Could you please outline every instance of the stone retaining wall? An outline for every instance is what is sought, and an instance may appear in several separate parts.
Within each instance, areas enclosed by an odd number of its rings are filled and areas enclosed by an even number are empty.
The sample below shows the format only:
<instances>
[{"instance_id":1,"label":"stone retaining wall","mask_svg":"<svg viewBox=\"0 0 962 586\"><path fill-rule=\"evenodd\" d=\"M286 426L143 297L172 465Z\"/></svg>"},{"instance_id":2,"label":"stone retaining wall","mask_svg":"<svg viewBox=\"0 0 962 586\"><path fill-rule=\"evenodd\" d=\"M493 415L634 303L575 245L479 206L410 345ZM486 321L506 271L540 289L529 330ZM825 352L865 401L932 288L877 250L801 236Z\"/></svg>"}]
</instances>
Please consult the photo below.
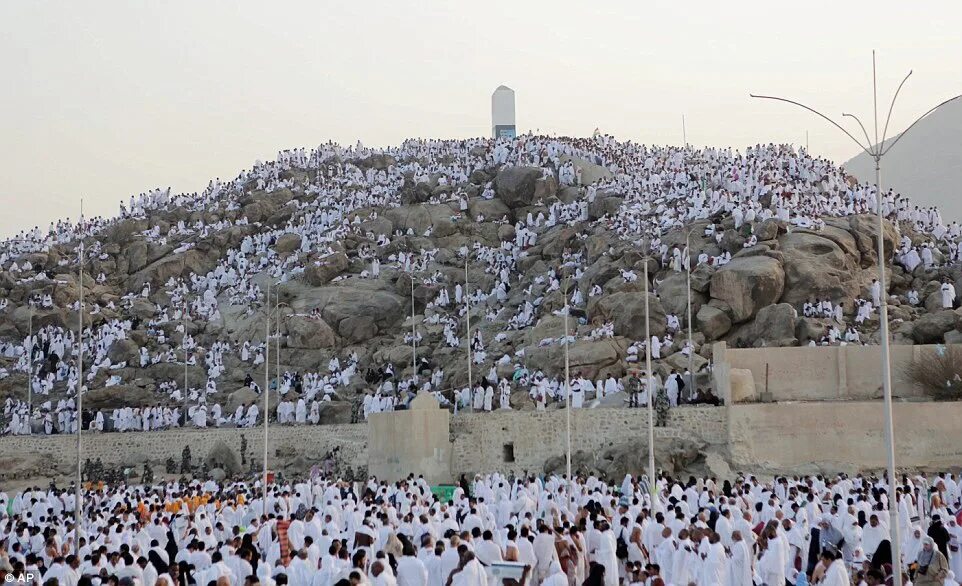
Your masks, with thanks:
<instances>
[{"instance_id":1,"label":"stone retaining wall","mask_svg":"<svg viewBox=\"0 0 962 586\"><path fill-rule=\"evenodd\" d=\"M670 411L669 426L655 429L655 439L678 438L704 441L716 454L728 457L736 470L760 472L853 471L884 467L882 424L883 404L879 401L780 403L710 407L682 407ZM566 413L562 409L543 412L497 412L485 414L462 414L450 417L451 476L482 471L541 471L547 459L565 454ZM84 435L85 456L112 466L133 466L139 472L148 458L157 472L163 472L163 462L172 457L179 466L182 450L189 444L195 462L202 460L220 441L239 454L242 436L247 438L247 459L255 461L259 469L263 451L263 428L245 429L174 430L165 432L92 434ZM962 463L962 403L898 402L895 406L898 468L957 469ZM339 446L342 465L365 470L369 462L368 425L282 426L272 427L269 448L274 468L308 469L334 447ZM76 469L76 436L0 437L0 490L29 479L34 482L72 477ZM648 437L646 409L602 408L571 411L572 450L594 452Z\"/></svg>"},{"instance_id":2,"label":"stone retaining wall","mask_svg":"<svg viewBox=\"0 0 962 586\"><path fill-rule=\"evenodd\" d=\"M564 411L547 411L543 412L498 412L490 414L466 414L453 418L451 427L453 439L452 468L454 475L484 471L541 471L546 459L564 454L566 442L566 415ZM582 450L595 451L640 438L648 438L648 414L646 409L601 409L573 410L571 420L572 451ZM728 437L726 416L724 407L683 407L671 410L668 427L655 427L655 438L676 438L700 439L724 452ZM513 456L513 462L507 460Z\"/></svg>"},{"instance_id":3,"label":"stone retaining wall","mask_svg":"<svg viewBox=\"0 0 962 586\"><path fill-rule=\"evenodd\" d=\"M239 456L242 436L247 438L247 461L255 460L261 467L264 450L264 428L245 429L226 428L202 430L175 430L154 432L92 433L82 435L84 456L92 461L98 458L107 466L133 466L139 472L148 459L157 473L163 472L163 463L170 457L180 466L182 452L189 444L193 462L202 461L218 443L223 442ZM341 459L353 467L367 467L367 431L365 425L325 425L321 426L269 426L269 461L275 457L278 463L289 463L300 455L309 465L317 462L332 448L340 446ZM0 438L0 481L35 478L60 478L76 474L76 435L70 435L8 437Z\"/></svg>"}]
</instances>

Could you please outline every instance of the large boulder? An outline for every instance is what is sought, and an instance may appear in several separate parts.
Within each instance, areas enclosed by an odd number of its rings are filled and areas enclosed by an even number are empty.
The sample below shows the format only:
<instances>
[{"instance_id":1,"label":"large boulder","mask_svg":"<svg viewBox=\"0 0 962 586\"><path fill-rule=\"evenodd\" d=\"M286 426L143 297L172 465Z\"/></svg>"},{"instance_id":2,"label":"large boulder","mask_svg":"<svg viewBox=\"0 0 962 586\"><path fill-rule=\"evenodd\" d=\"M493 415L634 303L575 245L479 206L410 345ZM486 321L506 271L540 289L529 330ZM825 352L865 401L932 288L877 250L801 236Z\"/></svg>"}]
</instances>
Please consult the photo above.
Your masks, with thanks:
<instances>
[{"instance_id":1,"label":"large boulder","mask_svg":"<svg viewBox=\"0 0 962 586\"><path fill-rule=\"evenodd\" d=\"M221 255L209 249L205 250L199 245L197 247L178 253L166 256L150 264L140 271L132 275L129 285L132 290L140 290L145 283L150 283L155 290L172 278L188 277L192 274L204 275L215 267Z\"/></svg>"},{"instance_id":2,"label":"large boulder","mask_svg":"<svg viewBox=\"0 0 962 586\"><path fill-rule=\"evenodd\" d=\"M274 247L277 252L283 254L289 254L299 249L301 245L302 240L300 235L291 233L292 234L285 234L279 237L276 242Z\"/></svg>"},{"instance_id":3,"label":"large boulder","mask_svg":"<svg viewBox=\"0 0 962 586\"><path fill-rule=\"evenodd\" d=\"M797 231L780 237L778 241L783 260L782 266L785 274L784 293L780 301L798 306L810 299L827 299L837 302L854 298L859 292L858 276L860 272L856 258L850 256L834 241L813 233Z\"/></svg>"},{"instance_id":4,"label":"large boulder","mask_svg":"<svg viewBox=\"0 0 962 586\"><path fill-rule=\"evenodd\" d=\"M114 365L125 361L130 366L139 365L140 346L137 343L130 339L122 339L114 342L108 352L108 357Z\"/></svg>"},{"instance_id":5,"label":"large boulder","mask_svg":"<svg viewBox=\"0 0 962 586\"><path fill-rule=\"evenodd\" d=\"M287 347L297 349L312 349L331 348L336 344L336 336L330 326L323 319L304 316L293 316L287 319Z\"/></svg>"},{"instance_id":6,"label":"large boulder","mask_svg":"<svg viewBox=\"0 0 962 586\"><path fill-rule=\"evenodd\" d=\"M494 185L499 198L510 208L518 208L528 206L533 203L537 184L542 175L540 169L531 167L504 166L495 178Z\"/></svg>"},{"instance_id":7,"label":"large boulder","mask_svg":"<svg viewBox=\"0 0 962 586\"><path fill-rule=\"evenodd\" d=\"M615 334L634 340L642 340L646 338L645 331L646 322L645 305L645 296L644 292L624 291L604 296L590 305L588 311L590 319L600 318L604 321L612 321ZM651 335L664 336L666 321L666 314L659 299L650 293L648 297L650 317L649 329Z\"/></svg>"},{"instance_id":8,"label":"large boulder","mask_svg":"<svg viewBox=\"0 0 962 586\"><path fill-rule=\"evenodd\" d=\"M921 344L942 343L944 339L945 334L955 328L957 314L949 308L932 313L927 313L915 321L912 328L912 337L916 343Z\"/></svg>"},{"instance_id":9,"label":"large boulder","mask_svg":"<svg viewBox=\"0 0 962 586\"><path fill-rule=\"evenodd\" d=\"M136 241L124 246L118 260L118 269L125 273L132 273L142 269L148 264L148 247L146 243L142 241Z\"/></svg>"},{"instance_id":10,"label":"large boulder","mask_svg":"<svg viewBox=\"0 0 962 586\"><path fill-rule=\"evenodd\" d=\"M595 380L601 374L606 374L612 371L611 367L618 363L620 354L620 349L617 343L611 339L595 341L579 341L571 344L568 349L570 369L573 377L580 375ZM563 343L542 347L535 346L526 348L525 355L529 368L541 370L560 375L564 373L564 363L565 351ZM563 333L563 329L555 333Z\"/></svg>"},{"instance_id":11,"label":"large boulder","mask_svg":"<svg viewBox=\"0 0 962 586\"><path fill-rule=\"evenodd\" d=\"M702 305L695 317L695 322L698 331L702 332L708 340L717 340L726 334L731 328L732 322L728 315L721 309L708 305Z\"/></svg>"},{"instance_id":12,"label":"large boulder","mask_svg":"<svg viewBox=\"0 0 962 586\"><path fill-rule=\"evenodd\" d=\"M364 159L358 160L355 164L362 169L373 168L377 170L385 170L397 164L397 160L394 156L387 154L379 153L377 154L373 154Z\"/></svg>"},{"instance_id":13,"label":"large boulder","mask_svg":"<svg viewBox=\"0 0 962 586\"><path fill-rule=\"evenodd\" d=\"M224 411L226 415L233 415L239 406L244 405L246 411L246 406L256 402L261 410L262 406L262 398L250 388L245 386L229 394L227 400ZM260 384L264 384L262 380Z\"/></svg>"},{"instance_id":14,"label":"large boulder","mask_svg":"<svg viewBox=\"0 0 962 586\"><path fill-rule=\"evenodd\" d=\"M372 338L377 335L378 331L377 325L373 316L367 315L360 315L356 316L348 316L340 321L338 327L338 332L344 339L346 343L358 343Z\"/></svg>"},{"instance_id":15,"label":"large boulder","mask_svg":"<svg viewBox=\"0 0 962 586\"><path fill-rule=\"evenodd\" d=\"M687 314L689 289L688 288L688 279L686 273L672 271L658 286L658 294L666 313L682 316ZM692 290L691 294L692 314L696 314L705 301L704 295Z\"/></svg>"},{"instance_id":16,"label":"large boulder","mask_svg":"<svg viewBox=\"0 0 962 586\"><path fill-rule=\"evenodd\" d=\"M581 185L589 185L603 179L608 179L613 176L612 172L605 167L586 160L568 155L563 155L560 161L565 162L571 161L576 169L581 174L580 181Z\"/></svg>"},{"instance_id":17,"label":"large boulder","mask_svg":"<svg viewBox=\"0 0 962 586\"><path fill-rule=\"evenodd\" d=\"M478 198L470 201L468 207L468 212L472 219L477 220L481 217L486 221L490 221L499 220L503 218L513 219L513 213L504 202L497 198L491 199Z\"/></svg>"},{"instance_id":18,"label":"large boulder","mask_svg":"<svg viewBox=\"0 0 962 586\"><path fill-rule=\"evenodd\" d=\"M567 187L560 193L558 189L558 182L554 175L540 178L536 181L535 186L534 201L543 200L553 197L557 194L559 198L566 203L571 203L572 199L577 196L577 189L574 189L574 194L571 193L573 188Z\"/></svg>"},{"instance_id":19,"label":"large boulder","mask_svg":"<svg viewBox=\"0 0 962 586\"><path fill-rule=\"evenodd\" d=\"M863 266L876 262L877 258L878 221L877 216L870 214L863 214L849 217L849 230L855 239L858 249L862 254L862 262ZM896 227L888 220L883 220L883 241L885 249L885 257L887 262L892 259L899 237Z\"/></svg>"},{"instance_id":20,"label":"large boulder","mask_svg":"<svg viewBox=\"0 0 962 586\"><path fill-rule=\"evenodd\" d=\"M137 297L132 300L130 309L129 311L132 316L145 320L152 319L157 312L155 304L149 300L141 297Z\"/></svg>"},{"instance_id":21,"label":"large boulder","mask_svg":"<svg viewBox=\"0 0 962 586\"><path fill-rule=\"evenodd\" d=\"M344 424L351 423L352 406L350 402L346 401L325 401L320 404L319 411L319 420L320 424Z\"/></svg>"},{"instance_id":22,"label":"large boulder","mask_svg":"<svg viewBox=\"0 0 962 586\"><path fill-rule=\"evenodd\" d=\"M754 347L777 346L791 346L797 343L795 336L797 315L796 310L790 305L786 303L780 303L762 307L758 312L754 324L754 339L753 343Z\"/></svg>"},{"instance_id":23,"label":"large boulder","mask_svg":"<svg viewBox=\"0 0 962 586\"><path fill-rule=\"evenodd\" d=\"M83 396L84 408L95 411L102 410L111 410L124 407L142 407L156 405L159 401L159 396L146 389L131 385L118 385L89 391Z\"/></svg>"},{"instance_id":24,"label":"large boulder","mask_svg":"<svg viewBox=\"0 0 962 586\"><path fill-rule=\"evenodd\" d=\"M733 322L740 323L749 320L760 308L778 301L783 294L785 274L779 261L767 256L753 256L734 259L716 271L712 276L710 288L711 297L725 302L731 309Z\"/></svg>"},{"instance_id":25,"label":"large boulder","mask_svg":"<svg viewBox=\"0 0 962 586\"><path fill-rule=\"evenodd\" d=\"M342 252L336 252L320 260L310 263L306 268L304 272L304 276L307 282L313 286L318 287L326 284L346 270L349 265L348 257Z\"/></svg>"},{"instance_id":26,"label":"large boulder","mask_svg":"<svg viewBox=\"0 0 962 586\"><path fill-rule=\"evenodd\" d=\"M709 293L711 278L716 269L713 265L705 264L700 264L691 271L691 289L700 293Z\"/></svg>"},{"instance_id":27,"label":"large boulder","mask_svg":"<svg viewBox=\"0 0 962 586\"><path fill-rule=\"evenodd\" d=\"M307 314L314 308L319 310L324 321L342 337L345 343L357 343L386 332L404 320L406 316L405 311L406 299L392 292L376 288L388 284L371 281L353 286L334 286L320 287L303 291L291 302L296 312Z\"/></svg>"},{"instance_id":28,"label":"large boulder","mask_svg":"<svg viewBox=\"0 0 962 586\"><path fill-rule=\"evenodd\" d=\"M384 216L392 222L395 228L406 232L410 230L416 236L425 235L430 228L432 237L442 237L449 236L455 233L456 229L451 219L454 212L449 205L405 205L384 211Z\"/></svg>"}]
</instances>

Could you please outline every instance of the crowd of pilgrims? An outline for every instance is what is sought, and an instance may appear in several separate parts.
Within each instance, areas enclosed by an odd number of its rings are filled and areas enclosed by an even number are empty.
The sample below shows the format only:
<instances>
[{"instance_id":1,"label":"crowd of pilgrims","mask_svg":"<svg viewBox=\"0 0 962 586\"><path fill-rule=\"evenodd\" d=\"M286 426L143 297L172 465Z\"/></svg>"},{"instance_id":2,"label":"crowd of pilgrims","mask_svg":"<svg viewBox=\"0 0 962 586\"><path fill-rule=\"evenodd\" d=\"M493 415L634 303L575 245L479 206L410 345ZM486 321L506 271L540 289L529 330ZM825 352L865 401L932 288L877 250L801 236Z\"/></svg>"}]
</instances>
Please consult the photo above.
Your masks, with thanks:
<instances>
[{"instance_id":1,"label":"crowd of pilgrims","mask_svg":"<svg viewBox=\"0 0 962 586\"><path fill-rule=\"evenodd\" d=\"M401 272L438 291L425 310L421 327L404 334L404 343L459 347L480 376L471 388L454 388L436 365L374 364L340 356L350 366L309 373L285 372L269 384L289 389L299 380L305 393L286 402L281 421L310 422L322 402L366 372L377 371L363 404L364 414L394 409L419 389L438 394L439 401L458 409L492 410L509 407L512 392L528 392L540 409L569 398L560 372L528 371L523 350L510 343L513 333L531 328L548 310L559 315L584 309L591 298L605 295L602 285L580 286L587 263L584 253L564 249L558 262L541 274L521 274L518 263L549 229L571 227L582 240L597 226L655 256L675 272L729 262L731 255L669 245L663 238L671 232L701 220L706 238L722 239L719 215L731 217L736 228L750 234L746 246L756 241L752 227L769 218L781 219L792 229L822 230L825 218L873 212L880 197L884 215L924 237L922 245L903 235L894 260L909 270L942 266L959 260L962 225L944 222L936 208L922 209L890 190L880 195L873 185L850 183L842 168L790 145L755 145L744 150L645 146L598 134L582 139L524 135L516 139L410 140L393 149L346 148L330 143L315 148L281 151L276 161L259 162L230 181L213 180L202 193L172 194L169 188L142 193L121 206L119 218L98 217L52 223L46 231L36 227L0 244L0 266L23 286L57 291L51 273L31 264L28 255L85 238L84 265L112 258L97 238L121 220L150 217L161 209L224 213L241 210L241 198L252 191L292 191L296 210L287 222L273 227L241 219L179 221L162 230L159 223L142 231L147 241L182 252L232 226L256 226L209 271L166 281L160 303L149 283L102 306L95 301L85 305L96 321L79 344L75 332L51 326L36 329L29 338L0 340L0 377L28 372L35 400L4 404L6 433L29 433L28 413L48 429L69 430L77 425L71 397L81 384L86 389L126 384L130 369L165 362L205 366L209 380L205 388L184 388L173 379L159 386L158 407L91 414L89 424L100 430L104 419L116 420L116 429L156 429L191 422L196 425L253 424L261 414L255 401L227 413L214 397L226 371L224 354L242 354L248 384L256 393L269 339L195 341L180 322L223 321L227 308L250 315L267 310L266 285L293 280L311 264L325 265L345 236L360 237L364 243L354 252L366 268L354 278L378 279ZM376 233L370 229L380 210L400 205L406 173L418 181L436 181L439 187L428 203L451 203L454 223L483 220L471 211L465 184L474 171L498 164L533 166L584 194L570 203L555 201L543 211L515 219L513 237L491 246L479 241L456 249L456 259L486 273L488 288L457 282L436 269L437 249L407 247L414 230ZM810 344L858 344L883 299L877 283L847 311L840 300L812 299L796 309L804 315L831 319L822 338ZM666 335L631 341L626 366L641 362L648 346L655 361L676 352L693 353L684 316L669 315ZM625 390L625 380L588 380L575 373L571 401L578 405ZM110 349L133 329L145 328L149 339L134 360L113 362ZM607 192L624 196L619 209L589 223L588 204ZM607 168L612 175L586 186L572 156ZM677 373L673 386L688 387L673 403L693 399L692 373ZM612 323L595 323L584 339L595 340L615 335ZM53 308L56 296L46 292L28 299L33 311ZM957 298L952 282L943 283L941 293L942 307L954 307ZM284 235L298 235L301 244L289 253L275 246ZM540 346L560 345L575 338L562 332L539 341ZM132 317L131 307L154 304L154 315L148 319ZM383 155L395 158L383 168L361 163ZM81 344L85 360L84 381L79 381L77 360ZM565 306L547 305L546 298L561 290ZM915 306L925 302L914 289L902 301ZM640 278L632 269L620 271L625 283ZM77 258L62 258L58 264L76 270ZM93 279L110 285L111 276L99 271ZM442 335L425 340L426 330L437 327ZM480 198L497 195L489 182ZM467 333L467 312L478 326ZM65 400L46 399L62 391ZM13 310L5 298L0 311ZM636 395L621 404L638 404ZM77 311L79 300L65 306ZM482 331L498 331L485 339Z\"/></svg>"},{"instance_id":2,"label":"crowd of pilgrims","mask_svg":"<svg viewBox=\"0 0 962 586\"><path fill-rule=\"evenodd\" d=\"M868 586L891 583L893 571L902 571L905 584L958 586L962 568L962 506L958 476L951 474L901 476L894 500L887 492L888 480L869 475L760 478L750 474L721 482L712 477L682 479L660 474L653 487L646 476L607 480L594 476L516 475L488 474L462 479L447 494L434 492L423 478L412 475L398 482L340 480L316 470L307 478L274 481L264 490L260 480L175 480L146 484L98 485L83 493L80 530L73 526L77 504L73 488L34 488L10 495L0 492L0 575L40 585L231 586L488 586L500 582L506 586L783 586ZM901 560L894 560L889 507L894 507L901 543Z\"/></svg>"}]
</instances>

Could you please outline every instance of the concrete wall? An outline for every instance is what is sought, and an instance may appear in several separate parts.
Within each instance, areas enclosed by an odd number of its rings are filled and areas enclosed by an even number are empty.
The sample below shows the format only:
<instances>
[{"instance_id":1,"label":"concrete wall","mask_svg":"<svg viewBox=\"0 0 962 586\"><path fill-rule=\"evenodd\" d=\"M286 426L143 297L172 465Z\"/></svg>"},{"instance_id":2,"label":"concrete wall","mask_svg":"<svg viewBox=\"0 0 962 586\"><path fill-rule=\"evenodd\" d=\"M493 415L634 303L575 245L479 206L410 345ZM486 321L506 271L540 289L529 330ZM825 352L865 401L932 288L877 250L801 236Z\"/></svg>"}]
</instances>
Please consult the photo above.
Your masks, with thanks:
<instances>
[{"instance_id":1,"label":"concrete wall","mask_svg":"<svg viewBox=\"0 0 962 586\"><path fill-rule=\"evenodd\" d=\"M875 399L882 397L882 383L880 363L880 346L793 347L756 349L739 349L725 348L723 342L714 345L716 370L715 383L720 396L726 397L729 369L746 369L752 372L757 393L769 392L773 401L826 401ZM925 399L923 390L909 382L904 373L909 364L923 360L936 351L936 345L893 345L891 349L893 396L897 398ZM726 364L722 369L718 369L718 364ZM766 381L766 364L768 368L768 376Z\"/></svg>"},{"instance_id":2,"label":"concrete wall","mask_svg":"<svg viewBox=\"0 0 962 586\"><path fill-rule=\"evenodd\" d=\"M777 403L729 406L729 452L733 467L745 470L766 470L797 474L821 470L830 472L878 469L886 467L886 457L883 426L884 414L882 401L855 401L844 403ZM896 467L956 469L962 464L962 402L899 402L894 405L894 419L896 435Z\"/></svg>"},{"instance_id":3,"label":"concrete wall","mask_svg":"<svg viewBox=\"0 0 962 586\"><path fill-rule=\"evenodd\" d=\"M440 408L436 399L431 395L422 392L412 403L411 409L397 412L372 414L368 420L368 473L385 480L396 481L413 472L422 474L431 485L451 482L450 411Z\"/></svg>"},{"instance_id":4,"label":"concrete wall","mask_svg":"<svg viewBox=\"0 0 962 586\"><path fill-rule=\"evenodd\" d=\"M564 410L539 412L496 412L488 414L465 414L452 419L453 448L452 469L455 478L463 473L499 471L504 472L541 471L546 459L564 454L566 442L566 416ZM596 451L640 437L648 437L648 415L646 409L617 409L603 408L572 410L571 424L572 450ZM685 407L672 410L668 427L655 427L655 439L671 437L700 438L712 445L724 447L727 437L725 409L720 407ZM513 446L514 463L505 460L505 445Z\"/></svg>"}]
</instances>

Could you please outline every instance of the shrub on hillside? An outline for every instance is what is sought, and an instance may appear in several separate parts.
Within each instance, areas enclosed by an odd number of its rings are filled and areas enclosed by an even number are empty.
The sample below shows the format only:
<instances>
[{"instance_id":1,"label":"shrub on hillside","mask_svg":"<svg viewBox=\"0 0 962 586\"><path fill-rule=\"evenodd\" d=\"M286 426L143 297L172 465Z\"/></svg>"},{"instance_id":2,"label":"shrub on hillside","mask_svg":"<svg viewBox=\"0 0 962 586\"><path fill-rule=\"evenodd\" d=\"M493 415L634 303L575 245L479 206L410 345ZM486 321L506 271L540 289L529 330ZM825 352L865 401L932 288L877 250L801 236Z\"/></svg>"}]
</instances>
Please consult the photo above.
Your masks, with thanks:
<instances>
[{"instance_id":1,"label":"shrub on hillside","mask_svg":"<svg viewBox=\"0 0 962 586\"><path fill-rule=\"evenodd\" d=\"M939 345L934 353L926 353L922 360L908 364L905 369L906 379L911 382L920 386L936 400L947 401L962 400L962 347Z\"/></svg>"}]
</instances>

